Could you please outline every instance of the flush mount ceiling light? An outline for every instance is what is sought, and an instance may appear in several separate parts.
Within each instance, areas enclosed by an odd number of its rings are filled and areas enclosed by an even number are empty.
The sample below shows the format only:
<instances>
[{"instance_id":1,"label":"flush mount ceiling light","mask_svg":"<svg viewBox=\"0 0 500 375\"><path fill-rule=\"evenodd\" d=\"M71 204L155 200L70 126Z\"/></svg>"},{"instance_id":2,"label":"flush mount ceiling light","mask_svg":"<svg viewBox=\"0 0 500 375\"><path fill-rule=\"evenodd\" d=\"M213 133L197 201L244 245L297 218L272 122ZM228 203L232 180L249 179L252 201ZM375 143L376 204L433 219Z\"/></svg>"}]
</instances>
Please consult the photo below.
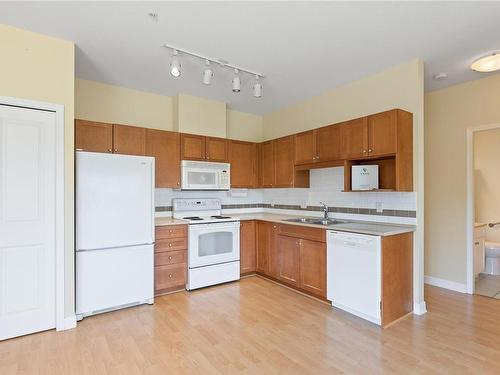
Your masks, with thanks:
<instances>
[{"instance_id":1,"label":"flush mount ceiling light","mask_svg":"<svg viewBox=\"0 0 500 375\"><path fill-rule=\"evenodd\" d=\"M171 74L175 77L179 77L181 74L181 64L178 56L180 52L186 55L189 55L197 58L205 62L205 67L203 71L203 77L202 82L207 85L210 85L214 74L210 63L216 63L222 68L231 69L234 71L234 75L232 79L232 91L237 93L241 91L241 81L240 74L241 72L255 76L256 82L253 87L254 91L254 97L259 98L262 96L262 84L259 80L266 77L263 74L255 71L231 64L225 60L213 58L191 51L178 48L164 43L163 47L167 48L172 50Z\"/></svg>"},{"instance_id":2,"label":"flush mount ceiling light","mask_svg":"<svg viewBox=\"0 0 500 375\"><path fill-rule=\"evenodd\" d=\"M172 60L170 66L170 72L172 75L173 76L177 78L178 77L181 75L181 65L178 56L178 51L175 49L174 48L172 55Z\"/></svg>"},{"instance_id":3,"label":"flush mount ceiling light","mask_svg":"<svg viewBox=\"0 0 500 375\"><path fill-rule=\"evenodd\" d=\"M239 73L238 69L234 69L234 76L232 80L232 91L236 93L240 92L241 90L241 85L240 78L238 74Z\"/></svg>"},{"instance_id":4,"label":"flush mount ceiling light","mask_svg":"<svg viewBox=\"0 0 500 375\"><path fill-rule=\"evenodd\" d=\"M202 82L207 85L210 85L213 75L213 72L211 68L210 67L210 61L208 60L206 60L205 65L205 69L203 73L203 78Z\"/></svg>"},{"instance_id":5,"label":"flush mount ceiling light","mask_svg":"<svg viewBox=\"0 0 500 375\"><path fill-rule=\"evenodd\" d=\"M255 79L256 81L253 88L254 92L254 94L253 92L254 97L258 98L262 97L262 85L259 80L259 76L257 75L256 74Z\"/></svg>"},{"instance_id":6,"label":"flush mount ceiling light","mask_svg":"<svg viewBox=\"0 0 500 375\"><path fill-rule=\"evenodd\" d=\"M480 72L491 72L495 71L500 70L500 51L495 51L474 61L471 65L470 68L475 71Z\"/></svg>"}]
</instances>

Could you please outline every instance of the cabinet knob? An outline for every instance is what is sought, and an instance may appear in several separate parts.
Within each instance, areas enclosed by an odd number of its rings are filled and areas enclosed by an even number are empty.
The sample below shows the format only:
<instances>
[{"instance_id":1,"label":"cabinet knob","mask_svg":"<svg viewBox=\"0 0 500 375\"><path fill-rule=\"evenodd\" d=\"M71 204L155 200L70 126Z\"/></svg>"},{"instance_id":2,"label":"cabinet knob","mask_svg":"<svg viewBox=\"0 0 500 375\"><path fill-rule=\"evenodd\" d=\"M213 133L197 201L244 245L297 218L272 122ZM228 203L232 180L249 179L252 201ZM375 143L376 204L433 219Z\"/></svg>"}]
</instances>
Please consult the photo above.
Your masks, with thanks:
<instances>
[{"instance_id":1,"label":"cabinet knob","mask_svg":"<svg viewBox=\"0 0 500 375\"><path fill-rule=\"evenodd\" d=\"M180 184L179 180L177 183L178 187Z\"/></svg>"},{"instance_id":2,"label":"cabinet knob","mask_svg":"<svg viewBox=\"0 0 500 375\"><path fill-rule=\"evenodd\" d=\"M474 245L479 245L480 243L479 242L475 242Z\"/></svg>"},{"instance_id":3,"label":"cabinet knob","mask_svg":"<svg viewBox=\"0 0 500 375\"><path fill-rule=\"evenodd\" d=\"M370 149L369 148L368 152L372 152L374 150Z\"/></svg>"},{"instance_id":4,"label":"cabinet knob","mask_svg":"<svg viewBox=\"0 0 500 375\"><path fill-rule=\"evenodd\" d=\"M167 259L172 260L172 256L168 256L170 257Z\"/></svg>"},{"instance_id":5,"label":"cabinet knob","mask_svg":"<svg viewBox=\"0 0 500 375\"><path fill-rule=\"evenodd\" d=\"M109 150L108 148L108 152L111 153L112 151L111 147Z\"/></svg>"},{"instance_id":6,"label":"cabinet knob","mask_svg":"<svg viewBox=\"0 0 500 375\"><path fill-rule=\"evenodd\" d=\"M367 153L367 151L365 150L363 150L363 153Z\"/></svg>"},{"instance_id":7,"label":"cabinet knob","mask_svg":"<svg viewBox=\"0 0 500 375\"><path fill-rule=\"evenodd\" d=\"M169 247L172 247L172 243L169 243Z\"/></svg>"},{"instance_id":8,"label":"cabinet knob","mask_svg":"<svg viewBox=\"0 0 500 375\"><path fill-rule=\"evenodd\" d=\"M118 151L115 147L114 152L118 152Z\"/></svg>"},{"instance_id":9,"label":"cabinet knob","mask_svg":"<svg viewBox=\"0 0 500 375\"><path fill-rule=\"evenodd\" d=\"M171 274L169 274L169 278L172 278L174 276Z\"/></svg>"}]
</instances>

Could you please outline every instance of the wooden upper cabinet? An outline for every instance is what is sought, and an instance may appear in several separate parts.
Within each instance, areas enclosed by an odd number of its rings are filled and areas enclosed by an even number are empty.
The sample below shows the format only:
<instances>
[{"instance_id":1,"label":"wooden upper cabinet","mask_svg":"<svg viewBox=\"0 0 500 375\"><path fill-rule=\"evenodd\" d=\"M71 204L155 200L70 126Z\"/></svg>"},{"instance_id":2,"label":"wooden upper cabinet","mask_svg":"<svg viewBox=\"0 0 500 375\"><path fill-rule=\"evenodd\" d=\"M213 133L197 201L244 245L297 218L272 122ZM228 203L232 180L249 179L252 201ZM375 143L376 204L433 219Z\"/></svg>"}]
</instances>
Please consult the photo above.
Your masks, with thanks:
<instances>
[{"instance_id":1,"label":"wooden upper cabinet","mask_svg":"<svg viewBox=\"0 0 500 375\"><path fill-rule=\"evenodd\" d=\"M293 136L286 136L288 137L279 138L274 141L274 150L275 172L275 181L273 187L293 187L293 179L294 175L293 160L294 160L293 153L294 142L293 141Z\"/></svg>"},{"instance_id":2,"label":"wooden upper cabinet","mask_svg":"<svg viewBox=\"0 0 500 375\"><path fill-rule=\"evenodd\" d=\"M181 136L181 160L205 160L206 156L206 148L205 136L196 135L183 133Z\"/></svg>"},{"instance_id":3,"label":"wooden upper cabinet","mask_svg":"<svg viewBox=\"0 0 500 375\"><path fill-rule=\"evenodd\" d=\"M256 225L255 221L252 220L248 221L241 221L240 230L240 274L252 273L256 271Z\"/></svg>"},{"instance_id":4,"label":"wooden upper cabinet","mask_svg":"<svg viewBox=\"0 0 500 375\"><path fill-rule=\"evenodd\" d=\"M343 157L342 142L342 124L337 124L320 128L316 130L316 161L320 162L337 160L341 160Z\"/></svg>"},{"instance_id":5,"label":"wooden upper cabinet","mask_svg":"<svg viewBox=\"0 0 500 375\"><path fill-rule=\"evenodd\" d=\"M367 117L362 118L356 119L345 122L340 125L342 141L343 157L349 159L368 157L368 126Z\"/></svg>"},{"instance_id":6,"label":"wooden upper cabinet","mask_svg":"<svg viewBox=\"0 0 500 375\"><path fill-rule=\"evenodd\" d=\"M222 162L228 162L228 143L227 139L222 138L210 137L205 137L205 144L206 154L205 156L207 161Z\"/></svg>"},{"instance_id":7,"label":"wooden upper cabinet","mask_svg":"<svg viewBox=\"0 0 500 375\"><path fill-rule=\"evenodd\" d=\"M294 164L299 165L313 163L316 161L317 154L316 149L316 133L315 129L310 131L303 132L294 135Z\"/></svg>"},{"instance_id":8,"label":"wooden upper cabinet","mask_svg":"<svg viewBox=\"0 0 500 375\"><path fill-rule=\"evenodd\" d=\"M326 299L326 243L301 239L300 253L299 257L300 271L299 287L313 294Z\"/></svg>"},{"instance_id":9,"label":"wooden upper cabinet","mask_svg":"<svg viewBox=\"0 0 500 375\"><path fill-rule=\"evenodd\" d=\"M257 186L257 144L250 142L230 140L229 142L229 161L231 168L231 187L240 188L252 188Z\"/></svg>"},{"instance_id":10,"label":"wooden upper cabinet","mask_svg":"<svg viewBox=\"0 0 500 375\"><path fill-rule=\"evenodd\" d=\"M158 188L178 188L180 185L180 137L179 133L175 132L147 129L146 134L146 155L149 156L155 157L155 186Z\"/></svg>"},{"instance_id":11,"label":"wooden upper cabinet","mask_svg":"<svg viewBox=\"0 0 500 375\"><path fill-rule=\"evenodd\" d=\"M121 125L113 125L113 152L115 153L133 155L145 155L146 150L146 129L140 127Z\"/></svg>"},{"instance_id":12,"label":"wooden upper cabinet","mask_svg":"<svg viewBox=\"0 0 500 375\"><path fill-rule=\"evenodd\" d=\"M94 152L109 153L113 153L113 125L111 124L89 121L76 119L75 122L75 149L83 151Z\"/></svg>"},{"instance_id":13,"label":"wooden upper cabinet","mask_svg":"<svg viewBox=\"0 0 500 375\"><path fill-rule=\"evenodd\" d=\"M368 152L370 156L381 156L393 154L397 153L397 110L392 110L368 116L368 137L369 143Z\"/></svg>"},{"instance_id":14,"label":"wooden upper cabinet","mask_svg":"<svg viewBox=\"0 0 500 375\"><path fill-rule=\"evenodd\" d=\"M300 244L301 240L296 238L279 235L277 241L277 278L288 284L295 286L299 286L299 258Z\"/></svg>"},{"instance_id":15,"label":"wooden upper cabinet","mask_svg":"<svg viewBox=\"0 0 500 375\"><path fill-rule=\"evenodd\" d=\"M260 149L260 174L261 172L260 181L260 185L263 187L273 187L275 182L275 172L274 149L274 141L268 141L262 143Z\"/></svg>"}]
</instances>

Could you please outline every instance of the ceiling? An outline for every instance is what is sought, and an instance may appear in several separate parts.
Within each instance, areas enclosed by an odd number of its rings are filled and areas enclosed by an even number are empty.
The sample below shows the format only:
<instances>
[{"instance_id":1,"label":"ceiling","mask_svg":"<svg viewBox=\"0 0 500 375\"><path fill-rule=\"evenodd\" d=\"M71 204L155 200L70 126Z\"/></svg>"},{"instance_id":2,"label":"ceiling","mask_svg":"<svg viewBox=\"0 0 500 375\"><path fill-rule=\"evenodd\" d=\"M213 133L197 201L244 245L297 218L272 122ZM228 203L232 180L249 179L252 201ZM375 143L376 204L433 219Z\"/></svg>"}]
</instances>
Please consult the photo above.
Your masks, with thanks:
<instances>
[{"instance_id":1,"label":"ceiling","mask_svg":"<svg viewBox=\"0 0 500 375\"><path fill-rule=\"evenodd\" d=\"M419 58L425 61L425 86L427 91L486 76L468 69L472 60L488 51L500 49L500 2L202 2L0 2L0 22L76 42L76 77L167 95L174 95L180 92L226 102L230 108L258 114L267 113L408 60ZM243 74L241 93L231 92L232 71L216 67L214 79L209 87L201 83L203 63L182 55L182 77L175 79L169 73L170 51L162 47L164 42L230 62L265 74L263 96L260 100L252 96L253 77ZM434 80L434 74L448 72L448 79ZM149 11L159 13L157 22L148 15Z\"/></svg>"}]
</instances>

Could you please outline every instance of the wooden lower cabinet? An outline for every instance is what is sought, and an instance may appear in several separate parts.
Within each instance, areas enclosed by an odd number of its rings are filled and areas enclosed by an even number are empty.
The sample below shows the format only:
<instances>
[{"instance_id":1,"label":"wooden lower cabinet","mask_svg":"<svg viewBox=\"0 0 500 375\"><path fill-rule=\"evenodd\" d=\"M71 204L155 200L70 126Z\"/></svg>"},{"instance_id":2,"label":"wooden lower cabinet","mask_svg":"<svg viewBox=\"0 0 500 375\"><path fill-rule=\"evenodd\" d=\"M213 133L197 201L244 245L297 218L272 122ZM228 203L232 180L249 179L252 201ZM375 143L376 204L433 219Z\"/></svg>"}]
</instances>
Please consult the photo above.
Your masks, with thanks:
<instances>
[{"instance_id":1,"label":"wooden lower cabinet","mask_svg":"<svg viewBox=\"0 0 500 375\"><path fill-rule=\"evenodd\" d=\"M247 221L241 221L240 226L240 275L255 273L256 269L256 223L252 219Z\"/></svg>"},{"instance_id":2,"label":"wooden lower cabinet","mask_svg":"<svg viewBox=\"0 0 500 375\"><path fill-rule=\"evenodd\" d=\"M256 221L256 271L265 275L272 276L276 276L276 268L275 264L276 254L275 255L276 249L277 225L270 222Z\"/></svg>"},{"instance_id":3,"label":"wooden lower cabinet","mask_svg":"<svg viewBox=\"0 0 500 375\"><path fill-rule=\"evenodd\" d=\"M154 274L155 295L159 295L173 291L185 289L187 278L187 225L176 225L174 226L157 226L155 229L155 241Z\"/></svg>"},{"instance_id":4,"label":"wooden lower cabinet","mask_svg":"<svg viewBox=\"0 0 500 375\"><path fill-rule=\"evenodd\" d=\"M300 274L299 266L300 262L299 258L300 250L300 240L296 238L279 235L277 242L277 278L287 284L298 287Z\"/></svg>"},{"instance_id":5,"label":"wooden lower cabinet","mask_svg":"<svg viewBox=\"0 0 500 375\"><path fill-rule=\"evenodd\" d=\"M326 243L301 239L301 244L299 254L300 272L299 287L304 290L323 298L326 298Z\"/></svg>"}]
</instances>

